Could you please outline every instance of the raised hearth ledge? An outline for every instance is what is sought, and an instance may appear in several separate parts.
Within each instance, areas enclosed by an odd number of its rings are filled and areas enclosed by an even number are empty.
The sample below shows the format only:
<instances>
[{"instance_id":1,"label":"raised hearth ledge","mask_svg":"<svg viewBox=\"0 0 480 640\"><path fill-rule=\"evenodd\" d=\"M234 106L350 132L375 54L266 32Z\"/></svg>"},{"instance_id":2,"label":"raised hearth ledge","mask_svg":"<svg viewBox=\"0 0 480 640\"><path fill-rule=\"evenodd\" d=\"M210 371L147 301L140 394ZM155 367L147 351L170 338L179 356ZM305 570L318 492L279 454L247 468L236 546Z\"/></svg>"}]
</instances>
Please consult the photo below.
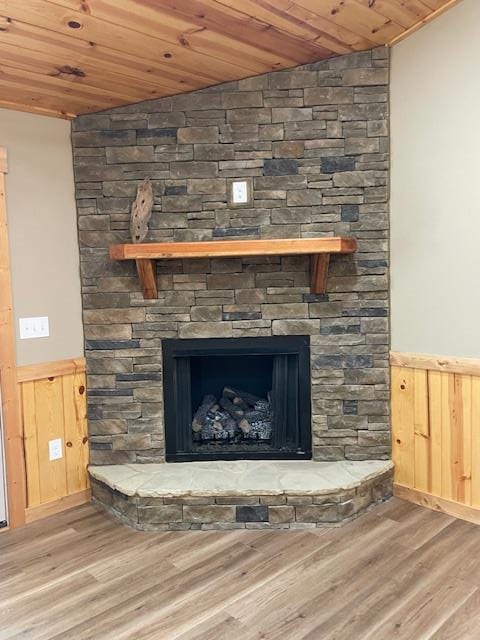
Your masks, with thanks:
<instances>
[{"instance_id":1,"label":"raised hearth ledge","mask_svg":"<svg viewBox=\"0 0 480 640\"><path fill-rule=\"evenodd\" d=\"M328 462L300 461L221 461L90 467L93 500L131 526L141 530L238 529L246 528L297 529L338 526L356 517L367 508L388 498L392 492L392 475L393 465L391 461L350 461Z\"/></svg>"},{"instance_id":2,"label":"raised hearth ledge","mask_svg":"<svg viewBox=\"0 0 480 640\"><path fill-rule=\"evenodd\" d=\"M103 466L90 466L89 470L92 478L127 496L152 497L206 496L211 497L221 496L302 495L322 495L356 488L393 468L393 463L389 460L368 460L360 461L318 462L314 461L222 461L153 464L134 464Z\"/></svg>"}]
</instances>

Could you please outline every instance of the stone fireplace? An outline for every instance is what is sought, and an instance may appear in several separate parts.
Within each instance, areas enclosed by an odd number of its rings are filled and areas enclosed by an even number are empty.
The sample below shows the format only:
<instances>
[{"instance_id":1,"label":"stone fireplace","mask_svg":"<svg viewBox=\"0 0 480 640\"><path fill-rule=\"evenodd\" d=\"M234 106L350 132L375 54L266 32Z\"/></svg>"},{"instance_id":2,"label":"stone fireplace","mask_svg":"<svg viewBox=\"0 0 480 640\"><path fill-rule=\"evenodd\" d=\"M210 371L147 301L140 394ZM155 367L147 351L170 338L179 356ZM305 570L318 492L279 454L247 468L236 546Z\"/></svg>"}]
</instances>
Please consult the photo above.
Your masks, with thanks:
<instances>
[{"instance_id":1,"label":"stone fireplace","mask_svg":"<svg viewBox=\"0 0 480 640\"><path fill-rule=\"evenodd\" d=\"M311 459L311 428L309 336L274 336L270 337L184 340L169 339L163 340L163 365L166 449L166 461L172 461L259 459Z\"/></svg>"},{"instance_id":2,"label":"stone fireplace","mask_svg":"<svg viewBox=\"0 0 480 640\"><path fill-rule=\"evenodd\" d=\"M211 456L213 448L223 450L223 457L249 457L253 451L304 457L323 462L385 460L390 457L389 397L388 170L388 50L384 47L200 90L79 117L72 123L86 353L91 464L96 465L132 465ZM273 256L157 261L158 300L144 300L133 263L112 261L108 256L109 245L129 242L129 213L139 183L148 176L154 187L154 205L147 242L351 236L359 242L356 254L332 256L326 293L309 292L309 256ZM300 335L309 345L310 357L298 365L299 377L309 385L296 389L305 399L298 416L300 439L296 442L278 427L276 435L267 437L269 415L292 427L291 410L273 388L283 375L281 358L251 354L245 365L229 364L227 355L189 356L191 388L185 402L172 401L172 351L197 341L234 347L244 341L293 340ZM226 443L192 430L192 421L206 395L216 396L208 419L223 437L234 425L226 419L223 397L242 407L242 394L225 396L224 387L258 396L259 406L246 402L243 412L263 410L256 423L258 437L248 444L236 425ZM230 182L245 177L251 185L251 200L243 206L233 206L229 197ZM173 439L170 428L174 403L183 425ZM212 388L204 385L205 371L214 378ZM240 443L246 448L241 455L233 450ZM208 358L224 358L221 367ZM243 382L245 368L253 374Z\"/></svg>"}]
</instances>

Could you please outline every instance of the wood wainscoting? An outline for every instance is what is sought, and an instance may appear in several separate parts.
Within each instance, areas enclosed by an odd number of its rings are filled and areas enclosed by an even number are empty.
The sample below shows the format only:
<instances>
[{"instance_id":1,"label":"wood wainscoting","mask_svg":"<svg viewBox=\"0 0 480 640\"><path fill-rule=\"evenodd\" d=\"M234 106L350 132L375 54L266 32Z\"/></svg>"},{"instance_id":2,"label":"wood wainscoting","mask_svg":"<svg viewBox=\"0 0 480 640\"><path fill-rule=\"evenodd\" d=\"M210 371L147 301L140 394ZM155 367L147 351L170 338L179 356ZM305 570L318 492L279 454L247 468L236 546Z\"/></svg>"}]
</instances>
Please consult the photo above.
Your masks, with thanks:
<instances>
[{"instance_id":1,"label":"wood wainscoting","mask_svg":"<svg viewBox=\"0 0 480 640\"><path fill-rule=\"evenodd\" d=\"M480 524L480 360L391 352L392 430L394 470L394 495L437 510Z\"/></svg>"},{"instance_id":2,"label":"wood wainscoting","mask_svg":"<svg viewBox=\"0 0 480 640\"><path fill-rule=\"evenodd\" d=\"M29 522L87 501L90 497L88 473L88 440L86 414L86 396L85 359L80 358L36 365L18 367L17 376L20 388L26 467L27 505L25 521ZM49 457L49 441L57 438L62 440L62 458L51 461Z\"/></svg>"}]
</instances>

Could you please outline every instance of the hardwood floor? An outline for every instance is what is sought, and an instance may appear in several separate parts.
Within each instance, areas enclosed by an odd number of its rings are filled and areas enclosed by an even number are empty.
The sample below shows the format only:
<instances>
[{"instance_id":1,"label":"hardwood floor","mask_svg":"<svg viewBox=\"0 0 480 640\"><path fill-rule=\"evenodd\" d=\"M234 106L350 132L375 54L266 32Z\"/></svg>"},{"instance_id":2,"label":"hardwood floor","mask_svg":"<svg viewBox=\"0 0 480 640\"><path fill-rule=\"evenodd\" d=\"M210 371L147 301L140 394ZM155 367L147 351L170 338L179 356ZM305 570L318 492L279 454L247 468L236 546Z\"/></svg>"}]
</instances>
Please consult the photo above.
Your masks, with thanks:
<instances>
[{"instance_id":1,"label":"hardwood floor","mask_svg":"<svg viewBox=\"0 0 480 640\"><path fill-rule=\"evenodd\" d=\"M132 530L88 504L19 529L0 534L0 639L69 640L147 640L288 640L476 639L480 638L480 527L402 501L393 499L342 528L295 531L240 530L235 531L143 533Z\"/></svg>"}]
</instances>

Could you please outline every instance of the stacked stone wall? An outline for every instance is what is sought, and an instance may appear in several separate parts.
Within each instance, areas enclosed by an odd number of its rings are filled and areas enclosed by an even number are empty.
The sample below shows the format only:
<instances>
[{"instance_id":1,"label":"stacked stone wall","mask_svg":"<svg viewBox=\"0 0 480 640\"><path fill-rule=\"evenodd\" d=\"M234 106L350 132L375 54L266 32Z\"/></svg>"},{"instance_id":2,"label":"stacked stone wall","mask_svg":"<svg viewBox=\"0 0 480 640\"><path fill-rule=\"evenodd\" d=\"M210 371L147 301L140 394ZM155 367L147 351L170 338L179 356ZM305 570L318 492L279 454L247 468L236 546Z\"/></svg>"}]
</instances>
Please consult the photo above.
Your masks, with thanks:
<instances>
[{"instance_id":1,"label":"stacked stone wall","mask_svg":"<svg viewBox=\"0 0 480 640\"><path fill-rule=\"evenodd\" d=\"M87 365L91 459L94 464L164 461L161 343L163 338L232 337L307 334L311 335L312 419L314 459L323 460L381 458L389 456L388 299L388 49L381 48L193 92L123 107L77 118L72 124ZM319 296L309 293L309 257L268 257L158 262L157 269L159 299L144 301L132 263L109 261L108 245L129 241L129 212L139 184L147 175L153 182L155 202L147 241L195 241L217 239L290 238L341 235L357 237L359 249L356 255L332 257L327 293ZM245 177L252 183L254 201L247 206L232 207L228 195L230 180Z\"/></svg>"}]
</instances>

